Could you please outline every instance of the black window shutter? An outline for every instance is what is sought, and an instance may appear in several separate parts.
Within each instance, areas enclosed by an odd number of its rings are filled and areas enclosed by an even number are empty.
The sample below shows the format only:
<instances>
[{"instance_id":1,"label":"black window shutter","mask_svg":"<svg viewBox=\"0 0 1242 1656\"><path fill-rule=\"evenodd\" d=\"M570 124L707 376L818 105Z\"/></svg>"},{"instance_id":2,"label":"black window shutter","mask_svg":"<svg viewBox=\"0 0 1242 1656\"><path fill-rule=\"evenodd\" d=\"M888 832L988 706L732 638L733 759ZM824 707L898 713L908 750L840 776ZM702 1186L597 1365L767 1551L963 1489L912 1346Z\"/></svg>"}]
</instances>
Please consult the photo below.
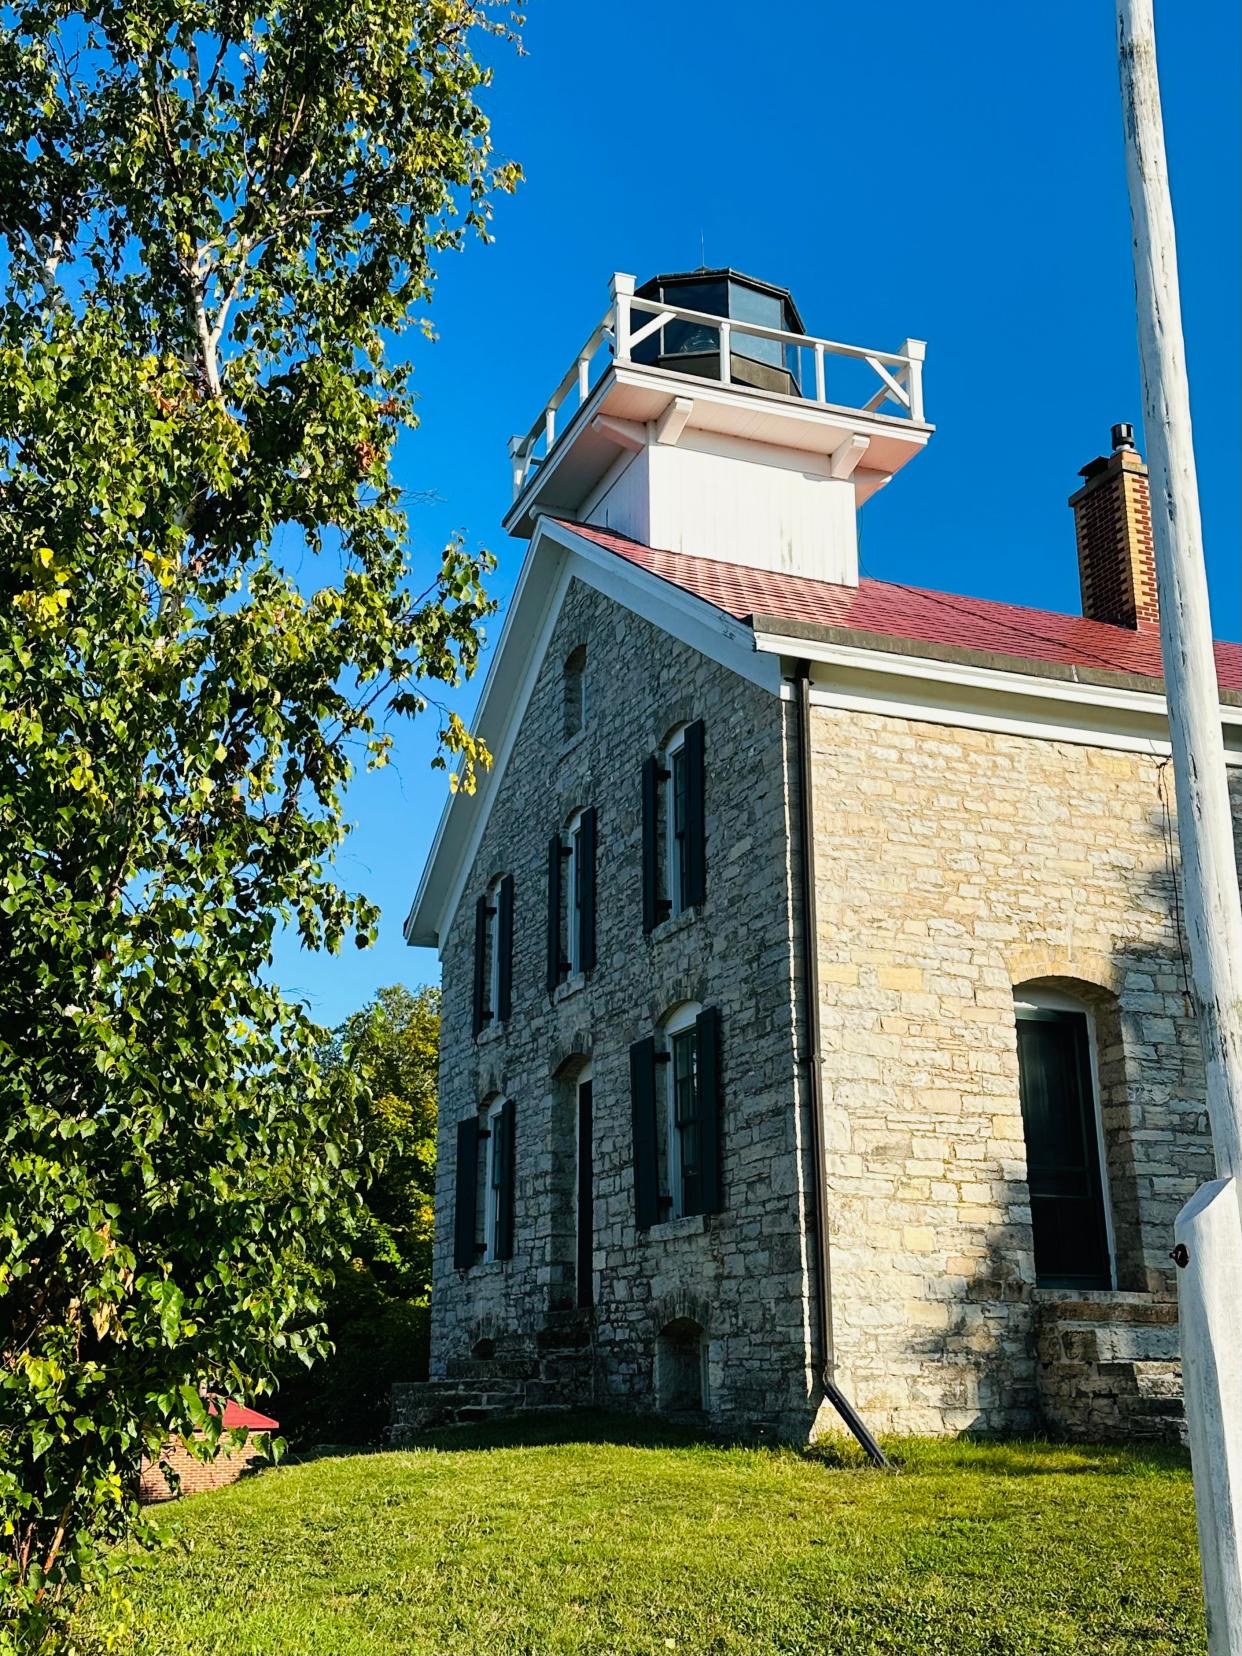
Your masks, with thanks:
<instances>
[{"instance_id":1,"label":"black window shutter","mask_svg":"<svg viewBox=\"0 0 1242 1656\"><path fill-rule=\"evenodd\" d=\"M630 1046L630 1058L633 1132L633 1155L635 1214L637 1227L645 1229L656 1223L659 1217L659 1182L655 1043L653 1038L648 1037Z\"/></svg>"},{"instance_id":2,"label":"black window shutter","mask_svg":"<svg viewBox=\"0 0 1242 1656\"><path fill-rule=\"evenodd\" d=\"M454 1267L460 1270L468 1269L474 1263L476 1255L479 1122L477 1115L458 1122L455 1177L454 1244Z\"/></svg>"},{"instance_id":3,"label":"black window shutter","mask_svg":"<svg viewBox=\"0 0 1242 1656\"><path fill-rule=\"evenodd\" d=\"M514 924L514 901L515 883L512 875L506 875L501 882L499 892L499 909L497 933L497 942L499 954L498 979L498 1006L493 1009L495 1016L502 1021L509 1020L512 1008L512 967Z\"/></svg>"},{"instance_id":4,"label":"black window shutter","mask_svg":"<svg viewBox=\"0 0 1242 1656\"><path fill-rule=\"evenodd\" d=\"M660 921L658 873L659 795L659 761L654 755L643 761L642 770L642 884L643 928L645 933L650 933Z\"/></svg>"},{"instance_id":5,"label":"black window shutter","mask_svg":"<svg viewBox=\"0 0 1242 1656\"><path fill-rule=\"evenodd\" d=\"M583 972L593 970L596 963L596 878L597 808L589 807L583 811L579 827L578 854L581 866L580 873L581 906L580 917L579 961Z\"/></svg>"},{"instance_id":6,"label":"black window shutter","mask_svg":"<svg viewBox=\"0 0 1242 1656\"><path fill-rule=\"evenodd\" d=\"M559 832L553 835L549 843L548 862L547 963L547 986L550 991L554 990L563 978L562 964L561 931L562 840Z\"/></svg>"},{"instance_id":7,"label":"black window shutter","mask_svg":"<svg viewBox=\"0 0 1242 1656\"><path fill-rule=\"evenodd\" d=\"M705 734L703 721L696 721L686 728L684 738L686 773L686 840L685 844L687 904L693 906L703 902L706 894L705 766L704 761Z\"/></svg>"},{"instance_id":8,"label":"black window shutter","mask_svg":"<svg viewBox=\"0 0 1242 1656\"><path fill-rule=\"evenodd\" d=\"M496 1259L511 1259L514 1251L515 1175L515 1104L510 1098L502 1106L495 1120L496 1144L494 1152L497 1158L496 1189L496 1227L494 1249Z\"/></svg>"},{"instance_id":9,"label":"black window shutter","mask_svg":"<svg viewBox=\"0 0 1242 1656\"><path fill-rule=\"evenodd\" d=\"M477 1037L487 1021L487 965L486 958L488 923L487 907L488 903L486 894L479 896L476 906L473 976L473 1034Z\"/></svg>"},{"instance_id":10,"label":"black window shutter","mask_svg":"<svg viewBox=\"0 0 1242 1656\"><path fill-rule=\"evenodd\" d=\"M721 1085L720 1017L718 1008L707 1008L696 1019L697 1040L700 1182L701 1208L704 1213L720 1212L723 1207L723 1192L721 1158Z\"/></svg>"}]
</instances>

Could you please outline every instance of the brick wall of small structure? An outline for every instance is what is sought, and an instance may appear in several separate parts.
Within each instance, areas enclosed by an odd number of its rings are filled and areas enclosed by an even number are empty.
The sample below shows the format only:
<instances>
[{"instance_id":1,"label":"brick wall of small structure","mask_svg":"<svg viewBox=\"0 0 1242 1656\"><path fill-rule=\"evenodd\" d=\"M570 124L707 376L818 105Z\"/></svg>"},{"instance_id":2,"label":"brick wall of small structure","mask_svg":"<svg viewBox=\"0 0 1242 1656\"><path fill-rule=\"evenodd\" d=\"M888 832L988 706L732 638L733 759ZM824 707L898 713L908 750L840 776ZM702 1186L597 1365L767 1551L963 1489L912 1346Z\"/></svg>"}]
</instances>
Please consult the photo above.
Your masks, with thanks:
<instances>
[{"instance_id":1,"label":"brick wall of small structure","mask_svg":"<svg viewBox=\"0 0 1242 1656\"><path fill-rule=\"evenodd\" d=\"M596 1399L641 1409L654 1405L655 1336L674 1317L691 1315L707 1329L709 1409L720 1425L805 1433L810 1421L809 1313L803 1262L805 1179L799 1170L787 867L787 729L782 704L581 583L569 590L444 952L441 1101L430 1372L440 1377L484 1335L512 1350L513 1334L533 1338L550 1313L573 1303L573 1076L587 1054L592 1058L595 1149ZM639 1232L634 1223L628 1048L676 1004L689 999L722 1009L725 1212ZM667 921L648 939L642 930L640 766L676 723L701 718L706 726L708 896L702 911ZM496 1092L514 1098L516 1109L516 1250L513 1260L453 1269L452 1226L456 1123ZM546 872L548 839L576 807L598 807L597 968L550 997L546 986ZM516 882L512 1020L474 1041L470 1025L474 902L495 873L512 872ZM585 642L588 719L580 740L563 742L562 662Z\"/></svg>"},{"instance_id":2,"label":"brick wall of small structure","mask_svg":"<svg viewBox=\"0 0 1242 1656\"><path fill-rule=\"evenodd\" d=\"M981 732L824 708L814 714L818 912L830 1182L833 1300L840 1382L875 1430L1026 1430L1040 1423L1034 1344L1032 1233L1019 1098L1014 987L1038 978L1086 999L1095 1008L1107 1159L1122 1289L1165 1302L1176 1293L1169 1253L1176 1210L1213 1169L1198 1042L1175 921L1162 788L1171 801L1172 777L1152 758L1064 742Z\"/></svg>"},{"instance_id":3,"label":"brick wall of small structure","mask_svg":"<svg viewBox=\"0 0 1242 1656\"><path fill-rule=\"evenodd\" d=\"M174 1487L165 1476L162 1465L145 1463L140 1478L139 1497L145 1504L153 1504L181 1496L199 1494L235 1483L249 1468L263 1464L263 1457L247 1447L223 1451L213 1460L203 1461L194 1456L181 1444L167 1446L162 1458L179 1476L179 1487Z\"/></svg>"}]
</instances>

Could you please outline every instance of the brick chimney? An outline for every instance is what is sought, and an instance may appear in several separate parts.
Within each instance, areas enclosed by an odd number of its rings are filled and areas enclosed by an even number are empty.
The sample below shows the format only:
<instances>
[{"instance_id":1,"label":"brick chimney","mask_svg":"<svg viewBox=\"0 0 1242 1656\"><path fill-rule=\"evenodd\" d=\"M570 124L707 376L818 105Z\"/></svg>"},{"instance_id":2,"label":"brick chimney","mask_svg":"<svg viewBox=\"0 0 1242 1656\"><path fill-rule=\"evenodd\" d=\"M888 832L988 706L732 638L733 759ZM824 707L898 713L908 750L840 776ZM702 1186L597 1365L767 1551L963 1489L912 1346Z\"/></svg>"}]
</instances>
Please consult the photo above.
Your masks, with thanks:
<instances>
[{"instance_id":1,"label":"brick chimney","mask_svg":"<svg viewBox=\"0 0 1242 1656\"><path fill-rule=\"evenodd\" d=\"M1132 425L1119 423L1111 428L1113 454L1093 460L1079 472L1086 482L1068 501L1074 511L1083 613L1087 618L1140 631L1158 628L1159 620L1147 466L1135 448Z\"/></svg>"}]
</instances>

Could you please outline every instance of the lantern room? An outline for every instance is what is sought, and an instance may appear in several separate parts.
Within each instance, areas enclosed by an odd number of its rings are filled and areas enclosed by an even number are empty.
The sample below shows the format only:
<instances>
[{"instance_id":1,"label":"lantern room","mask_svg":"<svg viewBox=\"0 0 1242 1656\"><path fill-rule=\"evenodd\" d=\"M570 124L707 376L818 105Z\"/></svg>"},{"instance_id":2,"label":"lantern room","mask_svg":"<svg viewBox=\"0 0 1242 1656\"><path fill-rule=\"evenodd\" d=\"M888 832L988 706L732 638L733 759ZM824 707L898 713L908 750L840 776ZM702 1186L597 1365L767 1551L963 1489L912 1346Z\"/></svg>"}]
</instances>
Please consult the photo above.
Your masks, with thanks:
<instances>
[{"instance_id":1,"label":"lantern room","mask_svg":"<svg viewBox=\"0 0 1242 1656\"><path fill-rule=\"evenodd\" d=\"M792 345L743 331L749 325L800 336L804 331L802 320L789 290L732 270L699 268L695 271L654 276L637 289L634 297L695 314L701 319L677 318L666 322L634 348L633 361L718 381L721 377L721 327L709 319L722 318L726 323L732 384L791 395L801 395L798 349Z\"/></svg>"}]
</instances>

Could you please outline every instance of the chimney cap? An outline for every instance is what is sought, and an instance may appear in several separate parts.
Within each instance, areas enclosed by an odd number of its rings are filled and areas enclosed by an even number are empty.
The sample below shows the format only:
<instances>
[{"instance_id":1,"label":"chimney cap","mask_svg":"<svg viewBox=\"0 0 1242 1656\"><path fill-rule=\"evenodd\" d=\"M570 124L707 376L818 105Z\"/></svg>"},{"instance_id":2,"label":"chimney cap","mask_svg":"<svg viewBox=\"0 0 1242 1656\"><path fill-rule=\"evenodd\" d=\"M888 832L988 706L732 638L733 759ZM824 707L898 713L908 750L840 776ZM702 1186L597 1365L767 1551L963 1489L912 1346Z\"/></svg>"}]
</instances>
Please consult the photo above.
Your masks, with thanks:
<instances>
[{"instance_id":1,"label":"chimney cap","mask_svg":"<svg viewBox=\"0 0 1242 1656\"><path fill-rule=\"evenodd\" d=\"M1125 450L1135 451L1134 430L1133 424L1126 422L1112 424L1111 435L1112 448L1114 453Z\"/></svg>"}]
</instances>

